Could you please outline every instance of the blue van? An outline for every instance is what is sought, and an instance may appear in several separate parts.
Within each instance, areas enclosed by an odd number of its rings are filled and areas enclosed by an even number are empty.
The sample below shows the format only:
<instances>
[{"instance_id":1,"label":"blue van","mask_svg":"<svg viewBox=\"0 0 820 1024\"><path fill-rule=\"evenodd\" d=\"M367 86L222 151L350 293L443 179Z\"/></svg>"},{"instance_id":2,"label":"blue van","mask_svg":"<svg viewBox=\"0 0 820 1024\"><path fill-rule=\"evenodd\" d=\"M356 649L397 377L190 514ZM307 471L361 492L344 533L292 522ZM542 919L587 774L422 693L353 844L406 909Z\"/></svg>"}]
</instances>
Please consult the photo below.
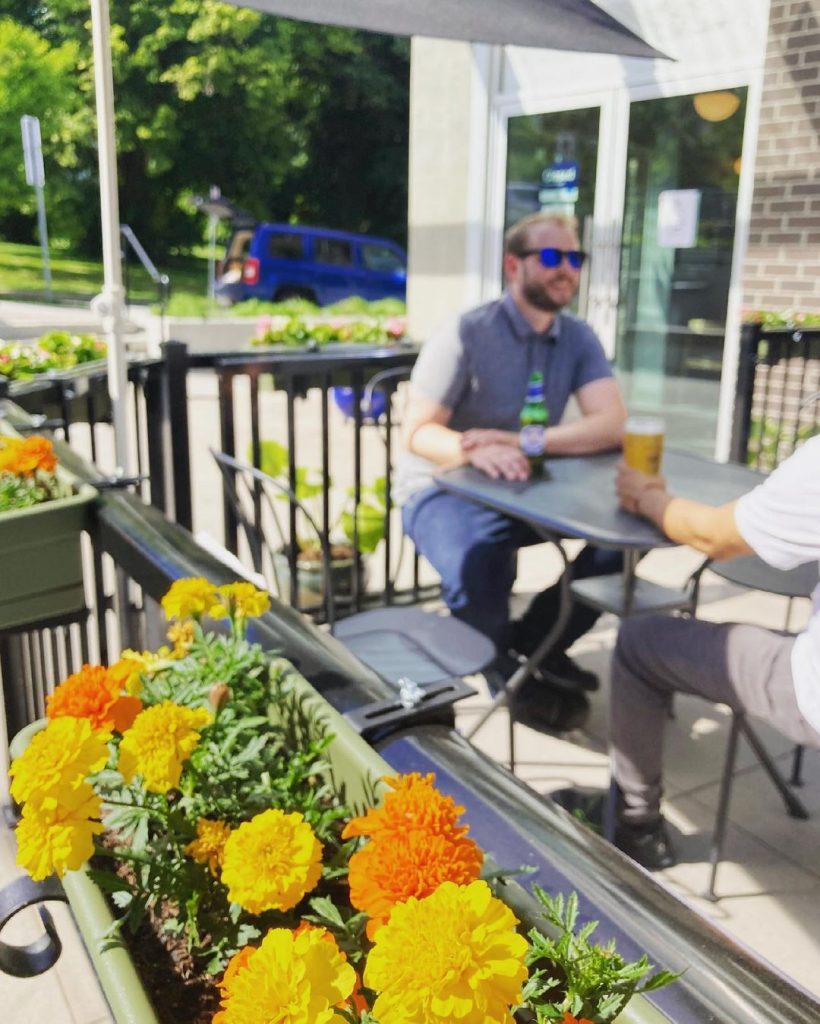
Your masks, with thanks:
<instances>
[{"instance_id":1,"label":"blue van","mask_svg":"<svg viewBox=\"0 0 820 1024\"><path fill-rule=\"evenodd\" d=\"M216 297L225 305L249 299L279 301L296 297L307 299L319 305L327 305L349 296L359 296L369 301L385 298L406 299L406 254L400 246L387 239L335 230L285 224L261 223L253 227L237 225L227 247L216 284Z\"/></svg>"}]
</instances>

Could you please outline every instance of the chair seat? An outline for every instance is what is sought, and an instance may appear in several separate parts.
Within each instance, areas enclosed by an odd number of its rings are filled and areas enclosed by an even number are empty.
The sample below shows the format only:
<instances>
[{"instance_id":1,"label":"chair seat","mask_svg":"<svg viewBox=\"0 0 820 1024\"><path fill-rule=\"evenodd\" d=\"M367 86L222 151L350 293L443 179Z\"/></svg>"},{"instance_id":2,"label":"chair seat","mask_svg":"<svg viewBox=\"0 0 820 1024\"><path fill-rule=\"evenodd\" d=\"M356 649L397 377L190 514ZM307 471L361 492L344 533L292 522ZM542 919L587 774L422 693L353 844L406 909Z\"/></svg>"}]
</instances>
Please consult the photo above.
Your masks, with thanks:
<instances>
[{"instance_id":1,"label":"chair seat","mask_svg":"<svg viewBox=\"0 0 820 1024\"><path fill-rule=\"evenodd\" d=\"M494 659L495 646L482 634L452 616L414 608L388 607L365 612L339 620L334 630L334 636L357 657L389 682L396 683L403 677L408 677L421 686L479 672Z\"/></svg>"},{"instance_id":2,"label":"chair seat","mask_svg":"<svg viewBox=\"0 0 820 1024\"><path fill-rule=\"evenodd\" d=\"M618 573L602 576L586 578L573 581L570 586L573 599L604 612L610 612L622 618L636 614L691 609L692 599L688 590L666 587L638 577L635 582L631 603L627 609L625 600L623 574Z\"/></svg>"}]
</instances>

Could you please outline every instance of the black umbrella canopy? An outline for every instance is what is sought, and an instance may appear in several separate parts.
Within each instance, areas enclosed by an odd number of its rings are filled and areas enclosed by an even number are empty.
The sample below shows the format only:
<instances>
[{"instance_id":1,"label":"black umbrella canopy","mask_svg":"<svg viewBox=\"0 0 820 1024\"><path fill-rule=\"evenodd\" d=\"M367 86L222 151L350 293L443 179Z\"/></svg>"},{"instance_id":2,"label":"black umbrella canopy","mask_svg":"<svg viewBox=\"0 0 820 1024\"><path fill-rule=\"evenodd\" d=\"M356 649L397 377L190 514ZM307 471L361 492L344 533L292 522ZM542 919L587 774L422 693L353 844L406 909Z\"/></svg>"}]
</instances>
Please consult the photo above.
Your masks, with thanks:
<instances>
[{"instance_id":1,"label":"black umbrella canopy","mask_svg":"<svg viewBox=\"0 0 820 1024\"><path fill-rule=\"evenodd\" d=\"M229 0L236 5L252 7L267 13L305 21L362 29L396 35L416 35L485 43L612 54L650 58L664 58L662 54L589 0Z\"/></svg>"}]
</instances>

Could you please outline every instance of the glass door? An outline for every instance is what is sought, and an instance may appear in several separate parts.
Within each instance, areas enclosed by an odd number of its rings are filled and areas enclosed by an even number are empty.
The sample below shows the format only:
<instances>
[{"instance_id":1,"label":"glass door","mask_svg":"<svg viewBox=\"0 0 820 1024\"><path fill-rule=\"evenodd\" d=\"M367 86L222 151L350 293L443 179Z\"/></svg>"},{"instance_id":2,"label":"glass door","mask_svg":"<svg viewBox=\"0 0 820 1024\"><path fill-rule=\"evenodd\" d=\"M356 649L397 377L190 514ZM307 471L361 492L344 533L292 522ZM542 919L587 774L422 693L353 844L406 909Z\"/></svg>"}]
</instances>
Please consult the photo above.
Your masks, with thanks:
<instances>
[{"instance_id":1,"label":"glass door","mask_svg":"<svg viewBox=\"0 0 820 1024\"><path fill-rule=\"evenodd\" d=\"M507 124L507 149L504 230L529 213L552 210L575 215L578 219L582 244L590 236L596 189L601 107L595 106L582 109L511 116ZM586 290L585 278L573 306L573 311L584 310Z\"/></svg>"},{"instance_id":2,"label":"glass door","mask_svg":"<svg viewBox=\"0 0 820 1024\"><path fill-rule=\"evenodd\" d=\"M734 232L746 96L745 88L634 102L630 106L616 340L616 366L630 412L662 414L667 424L667 438L672 445L712 455L714 449Z\"/></svg>"}]
</instances>

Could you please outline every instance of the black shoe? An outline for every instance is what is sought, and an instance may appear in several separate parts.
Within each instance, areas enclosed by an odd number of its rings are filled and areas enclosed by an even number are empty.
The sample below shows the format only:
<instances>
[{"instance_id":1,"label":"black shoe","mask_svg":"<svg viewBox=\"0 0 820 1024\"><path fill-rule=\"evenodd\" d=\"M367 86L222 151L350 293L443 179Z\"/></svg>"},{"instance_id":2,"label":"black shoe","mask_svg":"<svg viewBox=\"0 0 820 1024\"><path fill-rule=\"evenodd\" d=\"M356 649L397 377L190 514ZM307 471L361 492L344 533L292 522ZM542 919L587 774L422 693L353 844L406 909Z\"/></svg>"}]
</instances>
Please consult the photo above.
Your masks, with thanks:
<instances>
[{"instance_id":1,"label":"black shoe","mask_svg":"<svg viewBox=\"0 0 820 1024\"><path fill-rule=\"evenodd\" d=\"M616 824L614 843L624 853L649 871L656 871L671 867L676 863L676 857L669 839L665 819L661 818L654 822L638 825Z\"/></svg>"},{"instance_id":2,"label":"black shoe","mask_svg":"<svg viewBox=\"0 0 820 1024\"><path fill-rule=\"evenodd\" d=\"M598 690L600 685L599 680L596 674L580 667L564 652L549 655L543 663L538 666L537 673L546 681L552 685L567 690L593 692Z\"/></svg>"},{"instance_id":3,"label":"black shoe","mask_svg":"<svg viewBox=\"0 0 820 1024\"><path fill-rule=\"evenodd\" d=\"M590 705L585 696L580 692L554 687L529 679L512 699L512 713L515 720L534 729L552 734L566 732L583 727L589 717Z\"/></svg>"}]
</instances>

